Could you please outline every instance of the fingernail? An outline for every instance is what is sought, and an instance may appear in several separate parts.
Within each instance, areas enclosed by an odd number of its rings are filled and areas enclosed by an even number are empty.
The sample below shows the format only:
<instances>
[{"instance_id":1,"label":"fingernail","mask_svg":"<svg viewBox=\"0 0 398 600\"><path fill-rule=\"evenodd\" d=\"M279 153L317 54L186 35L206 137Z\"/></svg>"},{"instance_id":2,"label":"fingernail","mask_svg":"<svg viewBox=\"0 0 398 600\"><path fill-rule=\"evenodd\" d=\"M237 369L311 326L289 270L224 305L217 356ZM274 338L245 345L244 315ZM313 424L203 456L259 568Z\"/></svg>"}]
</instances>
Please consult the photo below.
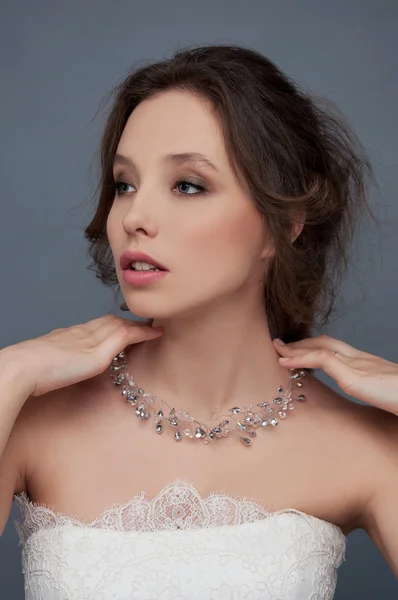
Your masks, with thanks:
<instances>
[{"instance_id":1,"label":"fingernail","mask_svg":"<svg viewBox=\"0 0 398 600\"><path fill-rule=\"evenodd\" d=\"M288 357L282 357L284 358L279 358L279 361L282 362L286 362L291 359Z\"/></svg>"},{"instance_id":2,"label":"fingernail","mask_svg":"<svg viewBox=\"0 0 398 600\"><path fill-rule=\"evenodd\" d=\"M278 344L282 345L286 345L281 339L277 338L276 337L273 341Z\"/></svg>"}]
</instances>

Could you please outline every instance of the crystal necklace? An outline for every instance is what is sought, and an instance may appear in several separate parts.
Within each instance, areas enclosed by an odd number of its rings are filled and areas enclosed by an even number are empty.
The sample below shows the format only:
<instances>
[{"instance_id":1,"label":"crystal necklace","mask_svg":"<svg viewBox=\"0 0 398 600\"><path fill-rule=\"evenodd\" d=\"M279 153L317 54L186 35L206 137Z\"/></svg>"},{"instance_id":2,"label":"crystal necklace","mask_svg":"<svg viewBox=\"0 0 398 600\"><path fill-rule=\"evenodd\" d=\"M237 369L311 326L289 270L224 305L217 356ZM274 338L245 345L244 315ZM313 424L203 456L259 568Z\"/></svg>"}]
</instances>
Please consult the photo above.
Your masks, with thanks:
<instances>
[{"instance_id":1,"label":"crystal necklace","mask_svg":"<svg viewBox=\"0 0 398 600\"><path fill-rule=\"evenodd\" d=\"M175 429L174 437L176 441L181 441L182 433L189 438L196 438L206 444L213 440L227 436L231 430L228 426L231 418L236 424L235 429L246 433L239 438L243 444L247 446L251 445L251 439L257 436L256 428L276 427L279 422L277 416L281 419L286 418L288 412L296 408L292 401L297 400L301 402L306 400L306 396L301 393L294 399L292 395L293 384L300 389L303 385L302 379L306 374L306 370L290 369L289 382L287 391L281 385L277 389L276 395L271 402L264 401L255 405L261 409L256 412L252 410L253 405L245 405L241 408L233 407L226 413L214 418L227 417L216 426L211 427L191 417L188 412L177 410L169 405L165 400L160 400L162 407L165 403L169 410L166 415L162 408L157 411L153 411L152 406L159 400L156 396L145 393L143 389L138 387L133 378L127 371L125 349L112 359L111 369L111 378L116 386L121 386L121 394L135 409L135 413L140 420L152 419L155 424L156 432L162 434L165 425ZM237 420L234 415L239 415Z\"/></svg>"}]
</instances>

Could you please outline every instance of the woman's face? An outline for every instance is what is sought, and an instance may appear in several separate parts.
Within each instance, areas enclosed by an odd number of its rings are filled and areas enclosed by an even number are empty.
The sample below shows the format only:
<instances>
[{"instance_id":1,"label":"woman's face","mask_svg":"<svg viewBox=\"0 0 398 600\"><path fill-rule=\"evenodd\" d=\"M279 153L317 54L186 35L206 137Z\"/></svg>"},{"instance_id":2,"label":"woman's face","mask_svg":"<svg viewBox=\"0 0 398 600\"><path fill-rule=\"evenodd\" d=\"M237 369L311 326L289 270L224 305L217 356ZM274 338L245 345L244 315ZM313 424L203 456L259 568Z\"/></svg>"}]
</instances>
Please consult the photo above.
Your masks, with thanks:
<instances>
[{"instance_id":1,"label":"woman's face","mask_svg":"<svg viewBox=\"0 0 398 600\"><path fill-rule=\"evenodd\" d=\"M125 157L126 161L114 161L114 181L123 183L115 193L115 197L107 222L107 232L122 293L131 312L137 316L155 319L190 316L217 303L221 306L235 298L243 310L255 296L261 304L265 260L270 250L263 222L252 201L239 185L228 162L220 129L206 102L187 92L173 90L144 101L132 112L121 137L116 154ZM156 259L168 269L167 275L148 285L139 287L124 283L119 262L121 254L127 249L143 251ZM181 160L165 157L183 153L200 154L214 166L195 160Z\"/></svg>"}]
</instances>

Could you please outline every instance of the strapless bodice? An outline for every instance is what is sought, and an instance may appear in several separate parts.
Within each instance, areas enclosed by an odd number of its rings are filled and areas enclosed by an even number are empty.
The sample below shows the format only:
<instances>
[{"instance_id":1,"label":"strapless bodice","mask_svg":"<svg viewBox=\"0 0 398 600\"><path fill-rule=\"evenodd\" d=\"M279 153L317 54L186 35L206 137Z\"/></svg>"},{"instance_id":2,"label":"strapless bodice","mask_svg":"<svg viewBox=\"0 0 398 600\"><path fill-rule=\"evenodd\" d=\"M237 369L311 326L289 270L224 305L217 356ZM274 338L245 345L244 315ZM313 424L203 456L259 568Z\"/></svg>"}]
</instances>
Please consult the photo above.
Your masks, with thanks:
<instances>
[{"instance_id":1,"label":"strapless bodice","mask_svg":"<svg viewBox=\"0 0 398 600\"><path fill-rule=\"evenodd\" d=\"M89 524L75 516L56 513L50 507L31 502L24 492L14 495L22 516L15 524L21 543L26 600L111 600L147 600L151 598L161 600L255 600L332 600L335 591L338 568L345 559L346 539L339 526L292 508L271 512L261 503L249 498L237 498L221 492L214 492L203 498L192 483L178 479L166 487L152 500L143 491L123 505L115 504Z\"/></svg>"}]
</instances>

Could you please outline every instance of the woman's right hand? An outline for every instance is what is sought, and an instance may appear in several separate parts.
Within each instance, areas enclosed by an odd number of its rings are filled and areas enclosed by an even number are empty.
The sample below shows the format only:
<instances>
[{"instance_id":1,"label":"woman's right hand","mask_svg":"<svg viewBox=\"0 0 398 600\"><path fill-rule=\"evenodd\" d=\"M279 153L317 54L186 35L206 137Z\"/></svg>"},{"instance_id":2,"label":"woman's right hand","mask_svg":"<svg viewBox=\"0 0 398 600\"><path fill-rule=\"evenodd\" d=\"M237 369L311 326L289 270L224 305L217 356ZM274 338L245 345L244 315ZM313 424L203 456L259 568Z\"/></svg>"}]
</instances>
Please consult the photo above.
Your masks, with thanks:
<instances>
[{"instance_id":1,"label":"woman's right hand","mask_svg":"<svg viewBox=\"0 0 398 600\"><path fill-rule=\"evenodd\" d=\"M147 325L108 314L85 323L65 328L56 329L45 335L6 347L0 352L6 352L10 360L19 362L21 366L18 370L19 376L27 378L27 388L31 390L29 395L39 396L93 377L102 373L110 366L114 357L129 345L160 337L163 333Z\"/></svg>"}]
</instances>

